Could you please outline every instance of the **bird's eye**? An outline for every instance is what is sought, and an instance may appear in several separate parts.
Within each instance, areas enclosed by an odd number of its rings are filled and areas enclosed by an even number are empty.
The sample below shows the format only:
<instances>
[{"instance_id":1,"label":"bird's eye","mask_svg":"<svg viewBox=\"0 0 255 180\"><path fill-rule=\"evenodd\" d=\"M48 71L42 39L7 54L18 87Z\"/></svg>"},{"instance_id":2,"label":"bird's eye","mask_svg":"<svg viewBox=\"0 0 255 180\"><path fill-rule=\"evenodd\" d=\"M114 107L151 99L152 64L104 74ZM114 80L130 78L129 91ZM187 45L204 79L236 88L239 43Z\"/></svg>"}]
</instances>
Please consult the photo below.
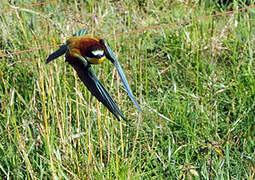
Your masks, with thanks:
<instances>
[{"instance_id":1,"label":"bird's eye","mask_svg":"<svg viewBox=\"0 0 255 180\"><path fill-rule=\"evenodd\" d=\"M96 50L92 51L92 54L95 56L103 56L104 55L104 51L102 50Z\"/></svg>"}]
</instances>

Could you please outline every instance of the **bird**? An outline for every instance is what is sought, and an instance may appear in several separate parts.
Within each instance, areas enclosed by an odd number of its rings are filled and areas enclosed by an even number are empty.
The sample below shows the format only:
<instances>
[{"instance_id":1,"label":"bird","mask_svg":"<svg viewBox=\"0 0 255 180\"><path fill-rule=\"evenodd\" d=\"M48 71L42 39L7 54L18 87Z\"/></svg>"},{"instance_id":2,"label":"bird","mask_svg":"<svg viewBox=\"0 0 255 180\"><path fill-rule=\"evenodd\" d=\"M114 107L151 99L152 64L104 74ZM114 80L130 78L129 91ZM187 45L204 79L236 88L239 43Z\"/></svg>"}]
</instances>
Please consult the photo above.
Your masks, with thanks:
<instances>
[{"instance_id":1,"label":"bird","mask_svg":"<svg viewBox=\"0 0 255 180\"><path fill-rule=\"evenodd\" d=\"M91 65L101 64L106 59L110 60L116 68L127 93L129 97L138 110L142 113L142 110L135 99L129 85L125 75L116 57L105 39L88 37L85 35L88 29L83 29L73 34L63 45L62 45L46 59L46 64L59 57L65 54L65 61L69 63L73 67L77 73L79 78L91 93L94 96L120 121L120 116L123 120L127 120L122 112L110 94L109 94L104 86L98 79L94 73Z\"/></svg>"}]
</instances>

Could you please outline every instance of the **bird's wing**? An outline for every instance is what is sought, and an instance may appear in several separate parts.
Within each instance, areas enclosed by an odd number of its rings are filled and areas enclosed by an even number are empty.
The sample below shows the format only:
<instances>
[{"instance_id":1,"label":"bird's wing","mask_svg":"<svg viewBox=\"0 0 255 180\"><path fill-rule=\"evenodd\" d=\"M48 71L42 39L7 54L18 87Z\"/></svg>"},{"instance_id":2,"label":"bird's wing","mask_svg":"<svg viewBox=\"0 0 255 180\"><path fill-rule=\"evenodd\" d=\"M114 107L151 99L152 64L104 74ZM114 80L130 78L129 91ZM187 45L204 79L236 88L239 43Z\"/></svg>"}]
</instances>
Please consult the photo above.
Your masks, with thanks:
<instances>
[{"instance_id":1,"label":"bird's wing","mask_svg":"<svg viewBox=\"0 0 255 180\"><path fill-rule=\"evenodd\" d=\"M66 53L66 52L68 48L66 43L64 44L63 45L59 47L59 49L54 52L47 58L46 63L48 63L53 60ZM73 34L73 36L82 36L86 34L87 29L83 29Z\"/></svg>"},{"instance_id":2,"label":"bird's wing","mask_svg":"<svg viewBox=\"0 0 255 180\"><path fill-rule=\"evenodd\" d=\"M59 49L54 52L50 55L49 56L46 61L46 63L48 63L53 60L66 53L67 49L68 49L66 44L63 44L63 45L59 47Z\"/></svg>"},{"instance_id":3,"label":"bird's wing","mask_svg":"<svg viewBox=\"0 0 255 180\"><path fill-rule=\"evenodd\" d=\"M128 95L134 104L137 108L138 110L142 112L141 108L140 107L135 99L131 90L128 83L125 75L117 59L111 49L106 41L107 40L101 39L100 38L100 42L105 48L106 57L113 63L117 70L122 82L123 82L125 88L127 93L128 93Z\"/></svg>"},{"instance_id":4,"label":"bird's wing","mask_svg":"<svg viewBox=\"0 0 255 180\"><path fill-rule=\"evenodd\" d=\"M125 121L126 119L123 114L120 110L116 103L111 96L107 91L103 85L98 79L95 75L92 68L90 64L86 63L86 61L83 57L78 55L78 56L75 57L78 58L81 60L79 64L71 64L75 69L79 77L84 84L92 94L93 95L102 103L107 107L110 112L114 114L115 117L119 120L120 120L119 116L121 116Z\"/></svg>"}]
</instances>

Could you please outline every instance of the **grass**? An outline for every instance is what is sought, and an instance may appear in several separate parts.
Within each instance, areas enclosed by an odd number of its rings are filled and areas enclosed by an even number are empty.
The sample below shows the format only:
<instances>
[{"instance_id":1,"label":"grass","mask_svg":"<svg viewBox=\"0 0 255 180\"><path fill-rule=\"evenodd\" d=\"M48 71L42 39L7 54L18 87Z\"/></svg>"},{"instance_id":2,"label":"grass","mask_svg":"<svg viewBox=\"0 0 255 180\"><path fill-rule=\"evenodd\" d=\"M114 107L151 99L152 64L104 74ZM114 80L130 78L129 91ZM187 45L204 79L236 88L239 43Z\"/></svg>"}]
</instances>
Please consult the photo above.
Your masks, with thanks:
<instances>
[{"instance_id":1,"label":"grass","mask_svg":"<svg viewBox=\"0 0 255 180\"><path fill-rule=\"evenodd\" d=\"M152 25L179 21L226 11L228 7L220 7L213 1L170 1L164 0L146 1L142 0L132 1L95 1L59 1L27 8L22 8L1 14L0 54L4 54L32 48L53 45L57 47L0 58L0 178L5 179L72 179L167 179L220 179L254 179L255 157L254 119L255 105L255 68L254 54L255 12L253 8L227 16L220 16L182 24L125 35L113 36L107 39L118 58L127 76L131 87L144 112L139 113L128 98L121 85L115 69L109 61L94 67L96 74L113 96L129 121L121 123L109 113L107 109L92 96L78 78L71 66L64 62L63 57L47 65L44 63L47 56L76 31L88 27L88 36L106 36L116 33L130 31ZM29 0L18 2L2 0L0 5L1 9L11 9L37 2ZM245 4L234 2L233 10L241 7Z\"/></svg>"}]
</instances>

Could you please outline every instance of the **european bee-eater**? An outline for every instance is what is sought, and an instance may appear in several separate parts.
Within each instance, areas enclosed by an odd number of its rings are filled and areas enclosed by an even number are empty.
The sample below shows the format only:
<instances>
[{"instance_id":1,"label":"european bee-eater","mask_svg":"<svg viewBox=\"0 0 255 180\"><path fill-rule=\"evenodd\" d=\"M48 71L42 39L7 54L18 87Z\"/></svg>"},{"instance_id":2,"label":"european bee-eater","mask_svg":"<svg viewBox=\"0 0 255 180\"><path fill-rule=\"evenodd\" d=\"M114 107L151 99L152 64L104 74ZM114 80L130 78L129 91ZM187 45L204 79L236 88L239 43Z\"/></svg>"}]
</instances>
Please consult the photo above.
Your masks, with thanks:
<instances>
[{"instance_id":1,"label":"european bee-eater","mask_svg":"<svg viewBox=\"0 0 255 180\"><path fill-rule=\"evenodd\" d=\"M127 80L123 71L117 59L113 53L111 49L107 43L106 40L97 38L90 38L86 36L85 37L86 29L85 29L76 33L63 44L58 50L53 53L47 58L46 63L48 63L53 60L64 54L67 62L75 69L79 77L84 84L93 95L108 108L109 111L114 114L114 116L119 120L120 120L119 116L121 116L125 121L126 119L116 103L100 81L96 77L90 64L99 64L103 62L106 58L110 60L115 66L127 92L130 98L139 111L141 111L140 107L137 103L128 84Z\"/></svg>"}]
</instances>

